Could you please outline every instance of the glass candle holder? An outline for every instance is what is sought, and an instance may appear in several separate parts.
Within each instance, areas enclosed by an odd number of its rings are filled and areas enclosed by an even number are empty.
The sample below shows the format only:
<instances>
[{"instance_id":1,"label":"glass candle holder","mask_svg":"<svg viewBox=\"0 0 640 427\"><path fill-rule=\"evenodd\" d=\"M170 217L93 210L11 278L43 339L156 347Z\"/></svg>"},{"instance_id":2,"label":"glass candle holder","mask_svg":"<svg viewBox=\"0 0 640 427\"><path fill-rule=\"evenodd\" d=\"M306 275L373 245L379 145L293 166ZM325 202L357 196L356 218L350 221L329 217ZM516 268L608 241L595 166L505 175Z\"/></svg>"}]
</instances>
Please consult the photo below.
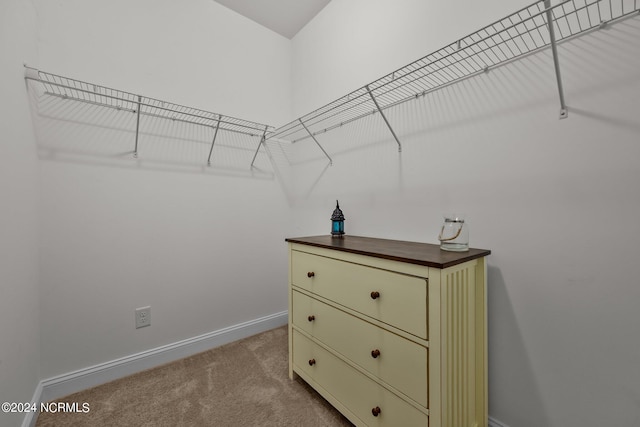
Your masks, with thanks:
<instances>
[{"instance_id":1,"label":"glass candle holder","mask_svg":"<svg viewBox=\"0 0 640 427\"><path fill-rule=\"evenodd\" d=\"M466 226L464 215L458 214L444 214L444 221L440 232L439 239L441 243L440 247L442 250L459 252L468 251L469 249L469 234L467 224Z\"/></svg>"}]
</instances>

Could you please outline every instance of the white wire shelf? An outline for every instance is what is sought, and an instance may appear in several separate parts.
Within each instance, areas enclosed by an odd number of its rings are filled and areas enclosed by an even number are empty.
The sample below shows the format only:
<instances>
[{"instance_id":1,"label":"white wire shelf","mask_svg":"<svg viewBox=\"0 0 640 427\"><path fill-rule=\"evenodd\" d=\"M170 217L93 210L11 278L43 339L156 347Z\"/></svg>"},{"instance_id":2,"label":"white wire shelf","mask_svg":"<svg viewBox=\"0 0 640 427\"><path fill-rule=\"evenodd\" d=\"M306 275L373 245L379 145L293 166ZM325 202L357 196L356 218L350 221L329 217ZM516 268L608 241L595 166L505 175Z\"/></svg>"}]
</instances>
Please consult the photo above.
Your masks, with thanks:
<instances>
[{"instance_id":1,"label":"white wire shelf","mask_svg":"<svg viewBox=\"0 0 640 427\"><path fill-rule=\"evenodd\" d=\"M271 126L233 117L135 94L42 71L26 66L25 78L40 83L46 95L72 100L94 105L130 112L137 115L134 153L137 157L139 125L141 116L151 117L209 127L214 130L208 161L210 163L212 151L219 131L238 133L259 138L258 150L266 135L275 129Z\"/></svg>"},{"instance_id":2,"label":"white wire shelf","mask_svg":"<svg viewBox=\"0 0 640 427\"><path fill-rule=\"evenodd\" d=\"M639 0L565 0L553 5L547 0L541 0L487 26L428 55L366 85L320 108L278 128L266 137L296 142L311 138L321 147L316 136L367 116L379 112L401 148L400 142L384 114L384 110L418 97L466 78L485 72L494 67L551 46L554 52L554 59L561 101L561 118L566 117L566 112L555 43L604 26L611 22L637 12L640 5ZM553 24L550 28L548 22Z\"/></svg>"},{"instance_id":3,"label":"white wire shelf","mask_svg":"<svg viewBox=\"0 0 640 427\"><path fill-rule=\"evenodd\" d=\"M560 118L567 117L557 52L556 43L605 26L639 11L640 0L558 0L552 5L550 0L539 0L530 5L370 83L320 108L276 129L272 126L181 105L77 80L26 67L25 78L40 83L47 95L130 112L137 115L136 121L134 155L137 156L140 119L144 116L188 123L214 129L207 162L211 165L211 157L219 132L233 132L259 138L251 165L253 166L260 148L267 140L296 142L312 138L332 164L331 158L317 140L317 136L372 114L379 113L401 149L401 143L384 113L385 110L462 80L487 71L492 68L526 55L551 47L553 54L561 109Z\"/></svg>"}]
</instances>

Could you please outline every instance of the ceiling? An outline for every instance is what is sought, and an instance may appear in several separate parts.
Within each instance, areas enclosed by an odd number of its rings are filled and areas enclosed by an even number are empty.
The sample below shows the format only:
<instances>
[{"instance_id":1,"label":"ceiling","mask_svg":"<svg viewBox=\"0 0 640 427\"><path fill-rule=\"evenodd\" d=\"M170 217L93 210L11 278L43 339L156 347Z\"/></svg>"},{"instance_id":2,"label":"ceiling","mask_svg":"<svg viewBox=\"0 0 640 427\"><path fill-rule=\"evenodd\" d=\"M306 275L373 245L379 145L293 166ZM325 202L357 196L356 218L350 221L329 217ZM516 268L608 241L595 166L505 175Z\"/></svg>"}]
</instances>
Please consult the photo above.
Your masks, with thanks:
<instances>
[{"instance_id":1,"label":"ceiling","mask_svg":"<svg viewBox=\"0 0 640 427\"><path fill-rule=\"evenodd\" d=\"M290 39L322 10L331 0L214 0L218 3L289 39Z\"/></svg>"}]
</instances>

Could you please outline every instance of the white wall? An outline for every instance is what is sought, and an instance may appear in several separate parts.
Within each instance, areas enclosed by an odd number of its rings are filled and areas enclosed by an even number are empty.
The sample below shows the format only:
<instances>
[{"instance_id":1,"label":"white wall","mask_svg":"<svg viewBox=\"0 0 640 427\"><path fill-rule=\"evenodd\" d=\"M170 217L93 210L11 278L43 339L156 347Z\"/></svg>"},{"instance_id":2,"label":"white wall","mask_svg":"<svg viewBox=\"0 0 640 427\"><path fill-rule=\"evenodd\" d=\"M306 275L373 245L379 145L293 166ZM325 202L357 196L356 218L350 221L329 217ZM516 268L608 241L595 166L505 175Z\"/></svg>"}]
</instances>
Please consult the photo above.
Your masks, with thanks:
<instances>
[{"instance_id":1,"label":"white wall","mask_svg":"<svg viewBox=\"0 0 640 427\"><path fill-rule=\"evenodd\" d=\"M23 63L36 57L35 14L31 3L19 0L9 0L0 3L0 89L0 134L2 138L0 145L0 387L0 402L30 402L39 379L40 348L39 343L38 257L38 167L33 130L25 91ZM16 425L21 422L23 414L1 412L0 425Z\"/></svg>"},{"instance_id":2,"label":"white wall","mask_svg":"<svg viewBox=\"0 0 640 427\"><path fill-rule=\"evenodd\" d=\"M292 170L281 152L273 165L262 150L255 169L248 170L256 140L239 138L222 141L211 169L201 163L211 134L178 125L164 128L152 121L143 122L140 159L131 158L131 115L80 108L30 90L37 136L38 162L23 90L22 61L48 71L170 101L272 124L281 124L346 93L530 2L452 2L334 0L291 43L212 2L35 0L2 2L2 133L10 136L1 146L3 208L0 341L15 345L0 347L0 400L29 400L37 381L286 309L286 235L327 234L335 198L341 199L348 233L435 243L442 212L462 209L469 217L472 246L490 248L490 415L512 427L634 425L639 423L640 380L635 364L640 355L634 302L640 297L633 265L640 230L633 220L639 214L638 118L638 17L561 46L561 60L570 111L568 120L557 121L558 104L549 52L534 55L387 112L404 145L401 155L378 117L369 117L321 139L335 161L331 168L314 144L298 143ZM133 309L152 305L152 327L134 330Z\"/></svg>"},{"instance_id":3,"label":"white wall","mask_svg":"<svg viewBox=\"0 0 640 427\"><path fill-rule=\"evenodd\" d=\"M31 91L41 160L41 267L42 379L55 376L286 310L286 261L285 228L291 211L265 152L261 150L253 170L249 168L259 138L219 135L211 168L205 166L213 129L156 121L142 116L139 159L133 159L135 115L47 97L33 87ZM269 124L289 119L290 41L211 1L59 1L37 1L39 53L38 69L161 99ZM135 330L133 309L148 305L152 306L151 327Z\"/></svg>"},{"instance_id":4,"label":"white wall","mask_svg":"<svg viewBox=\"0 0 640 427\"><path fill-rule=\"evenodd\" d=\"M640 18L635 17L608 28L560 45L560 60L570 114L566 120L558 120L559 105L550 51L543 51L386 112L404 146L401 154L379 116L371 116L318 138L334 160L332 167L313 142L298 142L293 184L287 189L294 213L293 234L323 234L329 232L329 217L337 198L344 212L346 233L436 243L442 213L454 210L467 212L472 246L493 250L489 260L489 412L492 417L512 427L630 426L640 424L640 370L640 343L636 338L640 323L636 305L640 300L637 273L640 203L640 123L637 117L640 97ZM294 40L294 109L298 115L319 106L436 49L524 5L510 2L465 2L443 7L442 2L333 0ZM474 14L482 6L483 16Z\"/></svg>"}]
</instances>

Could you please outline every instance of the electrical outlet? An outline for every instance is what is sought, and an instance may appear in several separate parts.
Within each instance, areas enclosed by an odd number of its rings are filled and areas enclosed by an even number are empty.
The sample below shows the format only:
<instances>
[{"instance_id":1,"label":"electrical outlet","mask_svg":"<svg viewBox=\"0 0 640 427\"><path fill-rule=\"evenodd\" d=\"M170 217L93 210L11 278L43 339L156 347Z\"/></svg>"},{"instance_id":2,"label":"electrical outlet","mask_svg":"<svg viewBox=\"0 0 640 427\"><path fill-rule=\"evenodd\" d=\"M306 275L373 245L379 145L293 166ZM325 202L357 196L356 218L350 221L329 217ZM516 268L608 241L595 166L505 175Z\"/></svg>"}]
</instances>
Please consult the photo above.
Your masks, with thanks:
<instances>
[{"instance_id":1,"label":"electrical outlet","mask_svg":"<svg viewBox=\"0 0 640 427\"><path fill-rule=\"evenodd\" d=\"M136 308L135 313L136 329L148 326L150 326L150 320L151 322L150 313L150 306L146 306L148 307Z\"/></svg>"}]
</instances>

